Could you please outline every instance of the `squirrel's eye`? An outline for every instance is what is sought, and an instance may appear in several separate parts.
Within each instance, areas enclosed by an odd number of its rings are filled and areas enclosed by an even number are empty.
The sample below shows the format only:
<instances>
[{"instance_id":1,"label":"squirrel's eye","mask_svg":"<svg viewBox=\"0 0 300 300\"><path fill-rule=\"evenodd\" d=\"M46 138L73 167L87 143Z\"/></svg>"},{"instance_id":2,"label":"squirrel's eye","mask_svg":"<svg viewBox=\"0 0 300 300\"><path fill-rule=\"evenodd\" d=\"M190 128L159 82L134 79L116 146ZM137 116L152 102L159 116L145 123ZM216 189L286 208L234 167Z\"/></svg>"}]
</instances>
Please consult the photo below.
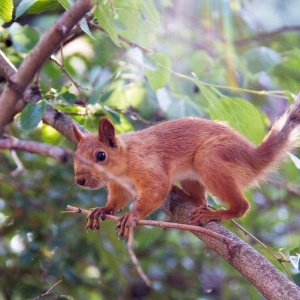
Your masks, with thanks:
<instances>
[{"instance_id":1,"label":"squirrel's eye","mask_svg":"<svg viewBox=\"0 0 300 300\"><path fill-rule=\"evenodd\" d=\"M98 152L96 154L96 160L97 162L102 161L104 161L106 158L106 153L102 151Z\"/></svg>"}]
</instances>

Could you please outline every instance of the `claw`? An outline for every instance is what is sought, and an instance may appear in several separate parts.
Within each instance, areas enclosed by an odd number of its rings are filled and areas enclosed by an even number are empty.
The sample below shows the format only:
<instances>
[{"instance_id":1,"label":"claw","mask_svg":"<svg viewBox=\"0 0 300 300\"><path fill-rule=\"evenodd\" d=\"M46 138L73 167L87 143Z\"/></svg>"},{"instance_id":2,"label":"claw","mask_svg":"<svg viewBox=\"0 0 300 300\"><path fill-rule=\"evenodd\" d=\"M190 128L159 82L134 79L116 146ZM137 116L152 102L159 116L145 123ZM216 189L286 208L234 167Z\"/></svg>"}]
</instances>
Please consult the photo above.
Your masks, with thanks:
<instances>
[{"instance_id":1,"label":"claw","mask_svg":"<svg viewBox=\"0 0 300 300\"><path fill-rule=\"evenodd\" d=\"M101 213L100 217L103 222L106 218L106 214L105 211L102 210ZM111 213L109 214L112 214L112 210Z\"/></svg>"},{"instance_id":2,"label":"claw","mask_svg":"<svg viewBox=\"0 0 300 300\"><path fill-rule=\"evenodd\" d=\"M91 229L93 229L93 220L88 217L87 225L86 226L86 230Z\"/></svg>"},{"instance_id":3,"label":"claw","mask_svg":"<svg viewBox=\"0 0 300 300\"><path fill-rule=\"evenodd\" d=\"M88 219L86 227L87 231L89 229L93 230L98 229L100 229L100 225L99 218L103 221L105 220L106 216L106 214L114 214L115 211L114 210L111 206L103 206L105 207L100 207L92 208L90 213L89 214L87 219Z\"/></svg>"},{"instance_id":4,"label":"claw","mask_svg":"<svg viewBox=\"0 0 300 300\"><path fill-rule=\"evenodd\" d=\"M99 219L94 219L93 222L92 228L93 227L92 229L94 230L97 229L97 230L101 228L100 227Z\"/></svg>"},{"instance_id":5,"label":"claw","mask_svg":"<svg viewBox=\"0 0 300 300\"><path fill-rule=\"evenodd\" d=\"M119 230L118 238L123 238L124 240L128 238L129 236L129 232L130 228L135 228L137 224L137 217L130 212L127 212L120 218L116 226L116 229L120 229Z\"/></svg>"}]
</instances>

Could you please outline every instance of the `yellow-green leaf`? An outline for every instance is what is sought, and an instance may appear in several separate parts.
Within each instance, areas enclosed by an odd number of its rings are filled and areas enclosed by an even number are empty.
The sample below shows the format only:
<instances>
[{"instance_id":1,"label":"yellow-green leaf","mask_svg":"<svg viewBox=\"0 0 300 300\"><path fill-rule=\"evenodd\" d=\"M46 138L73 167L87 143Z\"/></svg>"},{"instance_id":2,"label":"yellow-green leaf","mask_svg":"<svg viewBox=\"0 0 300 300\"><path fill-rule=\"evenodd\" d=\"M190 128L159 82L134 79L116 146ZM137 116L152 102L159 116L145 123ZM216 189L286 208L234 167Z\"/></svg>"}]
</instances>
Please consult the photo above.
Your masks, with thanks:
<instances>
[{"instance_id":1,"label":"yellow-green leaf","mask_svg":"<svg viewBox=\"0 0 300 300\"><path fill-rule=\"evenodd\" d=\"M160 53L151 53L153 54L149 54L145 55L144 64L144 70L152 89L155 91L162 87L166 85L169 79L170 75L171 62L169 58L164 54Z\"/></svg>"},{"instance_id":2,"label":"yellow-green leaf","mask_svg":"<svg viewBox=\"0 0 300 300\"><path fill-rule=\"evenodd\" d=\"M211 118L215 120L225 121L255 144L259 144L262 140L265 134L264 124L262 114L252 103L243 99L234 97L229 97L223 96L219 98L216 95L210 88L198 82L197 83L201 92L208 104L208 112Z\"/></svg>"},{"instance_id":3,"label":"yellow-green leaf","mask_svg":"<svg viewBox=\"0 0 300 300\"><path fill-rule=\"evenodd\" d=\"M59 3L66 9L68 9L71 5L72 4L75 2L72 0L58 0Z\"/></svg>"},{"instance_id":4,"label":"yellow-green leaf","mask_svg":"<svg viewBox=\"0 0 300 300\"><path fill-rule=\"evenodd\" d=\"M0 19L4 21L4 22L8 22L11 21L12 17L13 8L14 8L13 4L13 0L5 0L0 2Z\"/></svg>"},{"instance_id":5,"label":"yellow-green leaf","mask_svg":"<svg viewBox=\"0 0 300 300\"><path fill-rule=\"evenodd\" d=\"M105 31L110 37L114 43L118 46L120 46L120 43L118 37L117 31L114 24L114 15L107 1L105 4L102 4L97 7L94 14L99 24Z\"/></svg>"},{"instance_id":6,"label":"yellow-green leaf","mask_svg":"<svg viewBox=\"0 0 300 300\"><path fill-rule=\"evenodd\" d=\"M38 14L43 12L57 5L58 1L56 0L38 0L28 9L28 13L33 14Z\"/></svg>"},{"instance_id":7,"label":"yellow-green leaf","mask_svg":"<svg viewBox=\"0 0 300 300\"><path fill-rule=\"evenodd\" d=\"M159 14L152 0L136 0L137 5L139 8L143 16L150 25L155 27L160 25Z\"/></svg>"}]
</instances>

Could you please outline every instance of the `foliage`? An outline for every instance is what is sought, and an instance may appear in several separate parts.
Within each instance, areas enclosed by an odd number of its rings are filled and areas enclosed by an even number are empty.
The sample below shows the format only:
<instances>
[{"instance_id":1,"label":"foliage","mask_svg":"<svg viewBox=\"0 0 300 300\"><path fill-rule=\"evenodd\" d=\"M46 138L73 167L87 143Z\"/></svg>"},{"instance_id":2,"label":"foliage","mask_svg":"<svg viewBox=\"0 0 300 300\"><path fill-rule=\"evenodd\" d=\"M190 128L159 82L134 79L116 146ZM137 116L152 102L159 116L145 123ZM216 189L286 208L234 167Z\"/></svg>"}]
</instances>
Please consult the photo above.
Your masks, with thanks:
<instances>
[{"instance_id":1,"label":"foliage","mask_svg":"<svg viewBox=\"0 0 300 300\"><path fill-rule=\"evenodd\" d=\"M296 1L260 1L252 0L219 1L193 0L187 5L184 1L114 0L98 2L93 14L80 24L83 31L76 39L66 41L62 56L59 50L42 68L39 78L43 101L28 104L9 129L14 136L72 148L71 143L49 126L40 122L47 104L72 117L91 131L96 131L99 116L106 115L115 122L118 133L146 127L150 122L186 116L197 116L226 121L256 144L260 142L273 119L282 112L299 88L300 71L299 30L283 30L289 26L299 25ZM10 175L16 166L10 152L0 152L0 299L31 299L42 294L58 281L64 280L52 290L58 299L158 299L262 299L261 295L252 287L230 266L190 234L174 230L162 231L156 228L139 228L136 233L135 253L154 284L152 291L144 285L127 255L126 244L117 239L113 223L105 221L99 232L84 232L85 220L81 215L75 216L59 214L67 204L86 208L105 204L106 191L89 192L74 186L72 165L62 165L53 159L27 153L17 153L26 170L16 176ZM289 260L289 250L292 264L285 264L296 282L300 284L299 267L299 240L298 236L300 204L298 200L299 190L294 187L300 178L299 172L293 162L288 161L272 179L258 190L247 192L252 204L252 210L239 222L277 254ZM51 0L23 0L0 3L0 47L12 63L18 67L43 34L73 1ZM224 224L266 255L277 265L275 259L249 237L245 237L231 222ZM166 218L161 212L156 212L151 218Z\"/></svg>"}]
</instances>

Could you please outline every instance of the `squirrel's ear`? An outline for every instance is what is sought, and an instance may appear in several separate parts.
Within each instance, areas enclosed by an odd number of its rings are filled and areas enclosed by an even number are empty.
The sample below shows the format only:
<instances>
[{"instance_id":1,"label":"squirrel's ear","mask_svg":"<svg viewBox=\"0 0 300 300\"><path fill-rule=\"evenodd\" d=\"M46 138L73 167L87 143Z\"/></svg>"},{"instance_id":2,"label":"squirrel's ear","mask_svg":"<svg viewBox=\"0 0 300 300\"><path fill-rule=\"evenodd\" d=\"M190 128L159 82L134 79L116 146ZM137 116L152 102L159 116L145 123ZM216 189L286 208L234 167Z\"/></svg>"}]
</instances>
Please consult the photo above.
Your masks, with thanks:
<instances>
[{"instance_id":1,"label":"squirrel's ear","mask_svg":"<svg viewBox=\"0 0 300 300\"><path fill-rule=\"evenodd\" d=\"M103 116L100 120L99 124L98 135L99 141L111 147L118 147L118 145L116 137L115 130L114 126L108 118L104 117Z\"/></svg>"},{"instance_id":2,"label":"squirrel's ear","mask_svg":"<svg viewBox=\"0 0 300 300\"><path fill-rule=\"evenodd\" d=\"M72 129L74 136L77 141L78 142L79 142L84 138L84 134L81 132L75 124L76 123L72 123Z\"/></svg>"}]
</instances>

